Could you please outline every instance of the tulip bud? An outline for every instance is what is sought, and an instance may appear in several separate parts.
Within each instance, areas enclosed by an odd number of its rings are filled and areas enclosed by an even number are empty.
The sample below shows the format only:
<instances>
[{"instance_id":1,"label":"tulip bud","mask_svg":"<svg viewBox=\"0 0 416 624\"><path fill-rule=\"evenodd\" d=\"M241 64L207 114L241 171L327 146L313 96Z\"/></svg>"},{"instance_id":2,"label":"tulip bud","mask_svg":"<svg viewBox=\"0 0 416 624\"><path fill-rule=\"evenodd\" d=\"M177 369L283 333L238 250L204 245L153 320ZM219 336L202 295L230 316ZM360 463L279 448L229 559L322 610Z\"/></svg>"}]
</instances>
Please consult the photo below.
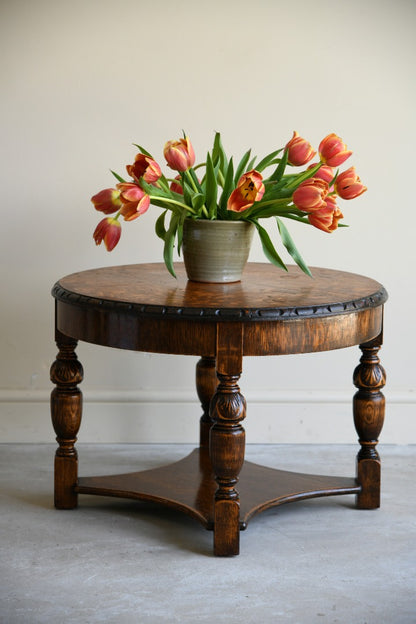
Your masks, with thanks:
<instances>
[{"instance_id":1,"label":"tulip bud","mask_svg":"<svg viewBox=\"0 0 416 624\"><path fill-rule=\"evenodd\" d=\"M138 183L142 177L146 183L152 184L156 183L162 175L161 170L157 162L145 154L140 153L136 155L134 163L126 166L127 173Z\"/></svg>"},{"instance_id":2,"label":"tulip bud","mask_svg":"<svg viewBox=\"0 0 416 624\"><path fill-rule=\"evenodd\" d=\"M116 189L112 188L108 188L101 191L92 197L91 201L94 205L95 209L106 214L111 214L117 211L121 207L120 192Z\"/></svg>"},{"instance_id":3,"label":"tulip bud","mask_svg":"<svg viewBox=\"0 0 416 624\"><path fill-rule=\"evenodd\" d=\"M321 179L313 177L303 181L294 192L292 198L293 202L300 211L309 212L319 210L325 207L325 199L329 191L328 183Z\"/></svg>"},{"instance_id":4,"label":"tulip bud","mask_svg":"<svg viewBox=\"0 0 416 624\"><path fill-rule=\"evenodd\" d=\"M100 221L95 230L93 235L96 245L100 245L103 240L107 250L108 251L112 251L119 241L121 234L121 226L117 219L108 217Z\"/></svg>"},{"instance_id":5,"label":"tulip bud","mask_svg":"<svg viewBox=\"0 0 416 624\"><path fill-rule=\"evenodd\" d=\"M332 167L336 167L342 164L353 152L347 150L347 146L343 143L341 138L333 133L326 136L320 143L319 148L320 157L322 162Z\"/></svg>"},{"instance_id":6,"label":"tulip bud","mask_svg":"<svg viewBox=\"0 0 416 624\"><path fill-rule=\"evenodd\" d=\"M355 167L350 167L349 169L339 174L336 180L335 184L335 188L336 192L341 198L346 200L355 198L364 193L367 189L361 182L355 171Z\"/></svg>"},{"instance_id":7,"label":"tulip bud","mask_svg":"<svg viewBox=\"0 0 416 624\"><path fill-rule=\"evenodd\" d=\"M241 176L236 188L231 194L227 203L227 209L236 212L242 212L251 207L256 201L260 201L263 196L265 191L265 187L263 183L261 174L255 170L251 170Z\"/></svg>"},{"instance_id":8,"label":"tulip bud","mask_svg":"<svg viewBox=\"0 0 416 624\"><path fill-rule=\"evenodd\" d=\"M168 166L177 171L185 171L189 168L192 167L195 161L195 154L189 138L185 137L176 141L169 141L165 144L164 153Z\"/></svg>"},{"instance_id":9,"label":"tulip bud","mask_svg":"<svg viewBox=\"0 0 416 624\"><path fill-rule=\"evenodd\" d=\"M300 166L304 165L312 159L316 153L309 142L298 135L298 132L294 131L292 139L288 142L285 149L288 150L288 164L295 166Z\"/></svg>"}]
</instances>

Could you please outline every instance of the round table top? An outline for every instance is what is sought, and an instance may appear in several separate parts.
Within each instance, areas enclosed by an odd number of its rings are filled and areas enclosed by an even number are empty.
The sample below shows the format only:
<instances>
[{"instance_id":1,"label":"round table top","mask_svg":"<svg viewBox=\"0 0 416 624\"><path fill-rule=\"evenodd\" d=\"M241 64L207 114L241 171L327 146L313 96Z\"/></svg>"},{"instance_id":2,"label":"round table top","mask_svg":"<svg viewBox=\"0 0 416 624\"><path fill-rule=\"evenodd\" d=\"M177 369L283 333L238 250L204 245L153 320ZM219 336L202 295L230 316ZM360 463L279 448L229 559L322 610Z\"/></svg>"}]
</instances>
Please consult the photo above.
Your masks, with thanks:
<instances>
[{"instance_id":1,"label":"round table top","mask_svg":"<svg viewBox=\"0 0 416 624\"><path fill-rule=\"evenodd\" d=\"M61 279L55 284L52 293L57 300L87 307L111 308L121 312L125 310L147 317L175 317L185 319L243 321L288 319L293 318L324 317L378 307L386 301L387 293L381 284L369 278L357 274L322 268L311 268L313 278L307 277L297 266L290 266L287 273L270 264L262 263L249 263L245 268L241 282L222 284L192 282L187 279L183 264L175 265L177 279L173 278L162 263L151 263L99 268L72 274Z\"/></svg>"}]
</instances>

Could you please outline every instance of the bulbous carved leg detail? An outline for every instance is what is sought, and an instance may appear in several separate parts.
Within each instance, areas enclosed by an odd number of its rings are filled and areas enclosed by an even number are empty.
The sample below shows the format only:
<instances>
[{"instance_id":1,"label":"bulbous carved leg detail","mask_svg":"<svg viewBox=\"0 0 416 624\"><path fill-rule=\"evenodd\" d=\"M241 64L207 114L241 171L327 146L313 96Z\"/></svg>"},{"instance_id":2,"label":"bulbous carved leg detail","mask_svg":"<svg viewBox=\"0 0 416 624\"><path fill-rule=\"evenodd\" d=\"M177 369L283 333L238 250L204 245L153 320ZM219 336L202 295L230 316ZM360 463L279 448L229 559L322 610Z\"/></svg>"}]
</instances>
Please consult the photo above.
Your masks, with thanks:
<instances>
[{"instance_id":1,"label":"bulbous carved leg detail","mask_svg":"<svg viewBox=\"0 0 416 624\"><path fill-rule=\"evenodd\" d=\"M245 440L245 431L241 424L246 414L246 402L237 384L240 375L227 375L218 373L219 384L211 402L211 417L215 423L210 432L210 452L211 462L218 486L215 496L214 535L214 554L221 556L235 555L239 553L239 516L240 510L239 495L235 487L244 462Z\"/></svg>"},{"instance_id":2,"label":"bulbous carved leg detail","mask_svg":"<svg viewBox=\"0 0 416 624\"><path fill-rule=\"evenodd\" d=\"M353 400L353 408L355 428L359 436L359 441L361 448L357 456L357 480L363 489L357 497L357 507L364 509L372 509L380 507L380 486L381 464L378 452L376 448L379 436L384 423L385 403L384 395L381 391L385 384L386 375L378 356L378 352L381 346L381 337L360 346L363 354L357 367L354 372L354 384L358 389Z\"/></svg>"},{"instance_id":3,"label":"bulbous carved leg detail","mask_svg":"<svg viewBox=\"0 0 416 624\"><path fill-rule=\"evenodd\" d=\"M208 448L209 444L209 432L213 424L213 421L209 413L210 403L218 384L218 380L216 374L216 359L213 357L201 357L196 366L196 383L197 393L203 410L203 414L200 419L200 448Z\"/></svg>"},{"instance_id":4,"label":"bulbous carved leg detail","mask_svg":"<svg viewBox=\"0 0 416 624\"><path fill-rule=\"evenodd\" d=\"M82 393L76 386L83 380L83 369L75 353L77 341L56 331L56 341L59 351L56 360L52 365L50 373L51 381L57 385L51 394L51 416L54 429L57 436L56 439L59 445L55 457L55 507L61 509L69 509L77 506L77 495L74 490L78 477L78 465L77 452L75 447L76 437L81 423L82 407Z\"/></svg>"}]
</instances>

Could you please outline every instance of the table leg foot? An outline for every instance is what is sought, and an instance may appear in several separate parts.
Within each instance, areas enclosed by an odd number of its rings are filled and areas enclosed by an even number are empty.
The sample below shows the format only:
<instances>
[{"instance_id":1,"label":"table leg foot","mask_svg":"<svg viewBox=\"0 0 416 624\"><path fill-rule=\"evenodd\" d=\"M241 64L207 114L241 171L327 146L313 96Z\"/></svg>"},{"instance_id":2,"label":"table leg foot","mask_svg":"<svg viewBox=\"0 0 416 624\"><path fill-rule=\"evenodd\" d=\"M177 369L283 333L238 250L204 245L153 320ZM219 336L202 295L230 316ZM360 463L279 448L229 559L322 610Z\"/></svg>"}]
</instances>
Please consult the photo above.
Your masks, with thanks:
<instances>
[{"instance_id":1,"label":"table leg foot","mask_svg":"<svg viewBox=\"0 0 416 624\"><path fill-rule=\"evenodd\" d=\"M354 372L354 383L358 389L353 400L354 421L361 448L357 456L357 482L361 487L361 491L357 496L357 507L363 509L374 509L380 507L380 489L381 467L380 457L376 448L378 442L378 438L383 426L385 409L385 400L381 389L385 386L386 375L378 356L378 352L381 346L381 335L368 343L360 345L362 356L359 364Z\"/></svg>"},{"instance_id":2,"label":"table leg foot","mask_svg":"<svg viewBox=\"0 0 416 624\"><path fill-rule=\"evenodd\" d=\"M56 341L59 351L56 359L51 368L51 380L57 385L51 394L51 417L59 446L55 456L55 488L54 499L55 507L59 509L70 509L77 506L77 496L75 489L78 477L78 460L75 446L76 438L81 423L82 405L82 393L76 386L83 380L83 369L75 353L77 341L56 331Z\"/></svg>"},{"instance_id":3,"label":"table leg foot","mask_svg":"<svg viewBox=\"0 0 416 624\"><path fill-rule=\"evenodd\" d=\"M214 556L231 556L239 554L239 542L240 524L239 520L240 514L240 506L239 501L217 500L215 504L214 527Z\"/></svg>"}]
</instances>

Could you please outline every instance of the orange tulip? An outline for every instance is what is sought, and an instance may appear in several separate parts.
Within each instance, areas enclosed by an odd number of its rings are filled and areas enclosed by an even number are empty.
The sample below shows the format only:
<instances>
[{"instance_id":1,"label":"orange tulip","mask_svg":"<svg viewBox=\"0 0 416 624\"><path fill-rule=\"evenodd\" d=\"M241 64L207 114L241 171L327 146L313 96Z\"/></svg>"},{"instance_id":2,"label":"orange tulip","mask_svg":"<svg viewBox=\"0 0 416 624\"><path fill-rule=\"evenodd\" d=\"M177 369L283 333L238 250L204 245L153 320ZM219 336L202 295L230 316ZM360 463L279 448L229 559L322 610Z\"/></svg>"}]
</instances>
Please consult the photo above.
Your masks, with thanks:
<instances>
[{"instance_id":1,"label":"orange tulip","mask_svg":"<svg viewBox=\"0 0 416 624\"><path fill-rule=\"evenodd\" d=\"M231 194L227 203L227 209L236 212L242 212L251 207L256 201L260 201L263 196L265 191L265 187L263 183L261 174L255 170L252 170L242 175L235 190Z\"/></svg>"},{"instance_id":2,"label":"orange tulip","mask_svg":"<svg viewBox=\"0 0 416 624\"><path fill-rule=\"evenodd\" d=\"M324 207L318 210L312 212L308 215L308 219L311 224L317 228L329 233L338 228L338 221L344 217L336 203L334 196L330 196L326 198Z\"/></svg>"},{"instance_id":3,"label":"orange tulip","mask_svg":"<svg viewBox=\"0 0 416 624\"><path fill-rule=\"evenodd\" d=\"M300 166L304 165L312 159L316 153L313 149L311 145L307 140L300 137L296 131L294 131L292 139L287 143L286 148L284 148L288 150L288 164L295 166Z\"/></svg>"},{"instance_id":4,"label":"orange tulip","mask_svg":"<svg viewBox=\"0 0 416 624\"><path fill-rule=\"evenodd\" d=\"M133 164L126 166L127 173L138 183L142 177L148 184L155 184L162 174L159 166L156 161L144 154L138 153Z\"/></svg>"},{"instance_id":5,"label":"orange tulip","mask_svg":"<svg viewBox=\"0 0 416 624\"><path fill-rule=\"evenodd\" d=\"M364 193L367 189L361 182L355 171L355 167L350 167L349 169L339 174L336 180L335 184L335 188L336 192L341 198L346 200L355 198Z\"/></svg>"},{"instance_id":6,"label":"orange tulip","mask_svg":"<svg viewBox=\"0 0 416 624\"><path fill-rule=\"evenodd\" d=\"M307 212L319 210L325 207L325 200L329 190L328 183L324 180L314 177L312 177L301 183L298 188L294 191L292 199L298 209Z\"/></svg>"},{"instance_id":7,"label":"orange tulip","mask_svg":"<svg viewBox=\"0 0 416 624\"><path fill-rule=\"evenodd\" d=\"M185 171L189 168L192 167L195 161L195 154L189 138L185 137L175 141L168 141L164 147L164 155L169 167L177 171Z\"/></svg>"},{"instance_id":8,"label":"orange tulip","mask_svg":"<svg viewBox=\"0 0 416 624\"><path fill-rule=\"evenodd\" d=\"M122 207L120 211L126 221L130 221L135 219L146 212L148 210L150 203L150 198L137 184L131 183L121 183L116 186L120 191L120 198L122 203Z\"/></svg>"},{"instance_id":9,"label":"orange tulip","mask_svg":"<svg viewBox=\"0 0 416 624\"><path fill-rule=\"evenodd\" d=\"M105 245L107 251L112 251L119 241L121 234L121 226L118 220L114 218L108 217L100 221L95 230L93 235L96 245L100 245L103 240Z\"/></svg>"},{"instance_id":10,"label":"orange tulip","mask_svg":"<svg viewBox=\"0 0 416 624\"><path fill-rule=\"evenodd\" d=\"M111 214L119 210L122 204L120 198L120 192L116 189L112 188L108 188L101 191L92 197L91 201L94 205L95 209L106 214Z\"/></svg>"},{"instance_id":11,"label":"orange tulip","mask_svg":"<svg viewBox=\"0 0 416 624\"><path fill-rule=\"evenodd\" d=\"M343 143L341 138L334 133L331 133L322 140L319 146L320 157L322 162L332 167L337 167L343 163L353 153L347 150L347 146Z\"/></svg>"}]
</instances>

